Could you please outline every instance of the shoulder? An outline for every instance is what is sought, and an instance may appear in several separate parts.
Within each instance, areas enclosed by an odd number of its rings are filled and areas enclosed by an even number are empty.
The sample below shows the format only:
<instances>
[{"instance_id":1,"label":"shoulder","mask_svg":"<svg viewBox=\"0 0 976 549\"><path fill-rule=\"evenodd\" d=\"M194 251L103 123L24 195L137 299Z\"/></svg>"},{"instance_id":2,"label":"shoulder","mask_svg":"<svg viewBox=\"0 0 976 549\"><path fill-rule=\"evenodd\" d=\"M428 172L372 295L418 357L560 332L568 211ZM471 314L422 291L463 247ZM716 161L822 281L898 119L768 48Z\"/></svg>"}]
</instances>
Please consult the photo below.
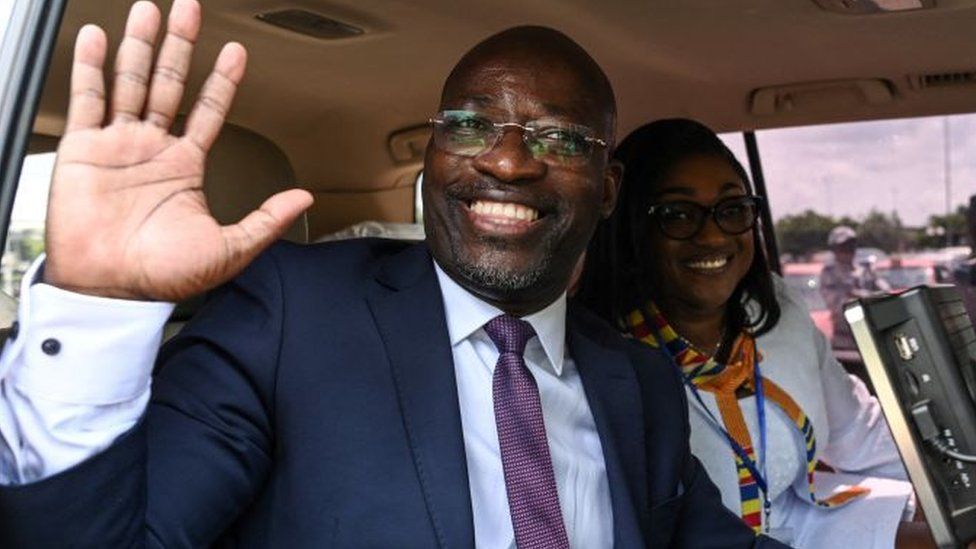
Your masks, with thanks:
<instances>
[{"instance_id":1,"label":"shoulder","mask_svg":"<svg viewBox=\"0 0 976 549\"><path fill-rule=\"evenodd\" d=\"M310 269L317 273L360 273L374 270L386 259L412 247L423 247L417 243L377 238L358 238L349 240L328 242L313 244L299 244L283 241L278 242L258 259L278 263L278 269L285 272L296 271L306 272Z\"/></svg>"},{"instance_id":2,"label":"shoulder","mask_svg":"<svg viewBox=\"0 0 976 549\"><path fill-rule=\"evenodd\" d=\"M670 403L674 403L685 409L687 405L682 381L680 375L667 356L660 350L623 335L616 329L583 306L571 304L568 321L572 330L580 331L610 352L622 353L626 356L639 384L644 398L645 408L649 406L657 409Z\"/></svg>"},{"instance_id":3,"label":"shoulder","mask_svg":"<svg viewBox=\"0 0 976 549\"><path fill-rule=\"evenodd\" d=\"M760 342L785 335L790 338L800 333L805 333L817 329L810 316L809 308L799 291L789 286L781 276L774 273L772 277L775 298L781 309L781 316L775 327L768 333L760 337Z\"/></svg>"},{"instance_id":4,"label":"shoulder","mask_svg":"<svg viewBox=\"0 0 976 549\"><path fill-rule=\"evenodd\" d=\"M430 262L425 246L381 239L362 238L346 241L309 245L280 241L261 254L237 277L203 295L180 306L186 316L194 315L215 308L216 304L225 303L234 310L244 307L272 315L281 313L285 302L317 308L316 316L326 315L362 294L367 284L390 258L402 254L413 252L417 257L407 263L423 266Z\"/></svg>"},{"instance_id":5,"label":"shoulder","mask_svg":"<svg viewBox=\"0 0 976 549\"><path fill-rule=\"evenodd\" d=\"M805 315L808 308L805 301L799 291L789 286L781 275L772 273L771 276L773 282L774 294L777 301L784 313L797 313Z\"/></svg>"},{"instance_id":6,"label":"shoulder","mask_svg":"<svg viewBox=\"0 0 976 549\"><path fill-rule=\"evenodd\" d=\"M294 288L302 291L348 289L372 278L390 258L414 249L417 257L413 263L424 265L430 260L425 245L408 242L375 238L358 238L349 240L310 244L299 244L283 241L277 242L255 259L232 283L236 285L257 285L269 290Z\"/></svg>"},{"instance_id":7,"label":"shoulder","mask_svg":"<svg viewBox=\"0 0 976 549\"><path fill-rule=\"evenodd\" d=\"M659 349L653 348L623 334L604 320L583 306L573 303L568 310L570 327L583 333L601 345L609 349L624 353L630 358L632 364L637 367L656 369L667 368L673 371L668 360Z\"/></svg>"}]
</instances>

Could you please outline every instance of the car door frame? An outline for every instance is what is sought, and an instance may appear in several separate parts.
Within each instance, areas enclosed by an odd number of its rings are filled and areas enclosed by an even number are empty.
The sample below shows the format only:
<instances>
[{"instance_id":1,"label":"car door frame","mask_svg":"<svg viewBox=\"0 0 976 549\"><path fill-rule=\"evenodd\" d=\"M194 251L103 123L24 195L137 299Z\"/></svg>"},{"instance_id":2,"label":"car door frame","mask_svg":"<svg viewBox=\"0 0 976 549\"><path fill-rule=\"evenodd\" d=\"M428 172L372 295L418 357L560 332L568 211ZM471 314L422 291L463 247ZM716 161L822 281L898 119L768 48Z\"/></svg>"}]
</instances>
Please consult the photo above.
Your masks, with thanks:
<instances>
[{"instance_id":1,"label":"car door frame","mask_svg":"<svg viewBox=\"0 0 976 549\"><path fill-rule=\"evenodd\" d=\"M50 61L57 39L67 0L14 0L0 47L0 241L5 249L13 206L24 158L26 154Z\"/></svg>"}]
</instances>

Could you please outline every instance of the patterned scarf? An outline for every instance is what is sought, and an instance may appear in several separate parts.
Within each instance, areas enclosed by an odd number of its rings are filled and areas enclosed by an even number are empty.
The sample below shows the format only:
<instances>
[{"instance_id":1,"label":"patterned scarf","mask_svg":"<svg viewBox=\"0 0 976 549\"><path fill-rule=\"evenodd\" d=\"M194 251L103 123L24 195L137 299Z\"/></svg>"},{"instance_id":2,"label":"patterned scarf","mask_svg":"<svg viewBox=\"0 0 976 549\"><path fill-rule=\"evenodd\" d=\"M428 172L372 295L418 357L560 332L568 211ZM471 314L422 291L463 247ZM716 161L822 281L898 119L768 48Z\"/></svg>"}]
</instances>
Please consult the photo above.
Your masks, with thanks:
<instances>
[{"instance_id":1,"label":"patterned scarf","mask_svg":"<svg viewBox=\"0 0 976 549\"><path fill-rule=\"evenodd\" d=\"M649 320L641 310L635 310L628 315L626 322L633 337L655 348L659 347L658 334L684 376L700 390L713 393L725 428L753 463L757 463L755 451L735 392L741 387L755 392L755 383L753 366L757 353L760 361L762 357L751 334L745 331L736 338L726 364L720 364L714 358L699 351L673 329L653 303L649 303L646 311L650 316ZM806 445L807 476L810 499L816 505L829 508L841 506L867 494L868 488L857 486L838 492L825 499L817 499L814 489L814 472L816 465L816 440L812 424L800 407L783 389L764 376L762 380L765 396L782 410L793 422L804 438ZM739 482L742 519L759 534L762 526L762 504L757 480L738 454L733 451Z\"/></svg>"}]
</instances>

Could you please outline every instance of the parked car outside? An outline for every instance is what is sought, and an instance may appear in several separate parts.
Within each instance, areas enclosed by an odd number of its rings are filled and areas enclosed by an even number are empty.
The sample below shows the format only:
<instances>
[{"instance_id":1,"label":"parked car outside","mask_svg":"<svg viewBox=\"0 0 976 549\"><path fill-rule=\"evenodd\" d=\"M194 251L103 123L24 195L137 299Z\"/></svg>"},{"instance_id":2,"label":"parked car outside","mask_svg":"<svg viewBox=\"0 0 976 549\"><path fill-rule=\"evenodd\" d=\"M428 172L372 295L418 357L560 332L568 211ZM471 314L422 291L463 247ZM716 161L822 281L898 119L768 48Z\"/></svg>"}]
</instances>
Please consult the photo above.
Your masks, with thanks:
<instances>
[{"instance_id":1,"label":"parked car outside","mask_svg":"<svg viewBox=\"0 0 976 549\"><path fill-rule=\"evenodd\" d=\"M893 257L879 261L873 266L878 275L888 281L893 291L902 290L921 285L928 285L951 282L950 272L946 264L934 258L922 256L913 257Z\"/></svg>"}]
</instances>

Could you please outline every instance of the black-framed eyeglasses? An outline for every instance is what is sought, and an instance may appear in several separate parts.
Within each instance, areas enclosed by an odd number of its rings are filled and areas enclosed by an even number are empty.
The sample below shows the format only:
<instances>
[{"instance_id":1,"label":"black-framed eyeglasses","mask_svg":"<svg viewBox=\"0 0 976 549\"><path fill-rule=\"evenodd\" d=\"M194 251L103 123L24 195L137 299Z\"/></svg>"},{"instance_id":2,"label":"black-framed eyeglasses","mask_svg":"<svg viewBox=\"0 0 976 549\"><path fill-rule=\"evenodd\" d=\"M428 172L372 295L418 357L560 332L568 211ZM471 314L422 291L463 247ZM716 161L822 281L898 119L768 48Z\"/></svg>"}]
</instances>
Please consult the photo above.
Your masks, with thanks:
<instances>
[{"instance_id":1,"label":"black-framed eyeglasses","mask_svg":"<svg viewBox=\"0 0 976 549\"><path fill-rule=\"evenodd\" d=\"M520 129L525 144L533 157L555 165L580 165L589 161L595 147L608 147L607 141L595 137L593 130L585 126L558 121L543 120L531 121L522 124L514 122L495 122L485 115L471 110L445 110L438 113L428 121L432 124L435 145L448 153L468 157L476 157L493 148L507 129Z\"/></svg>"},{"instance_id":2,"label":"black-framed eyeglasses","mask_svg":"<svg viewBox=\"0 0 976 549\"><path fill-rule=\"evenodd\" d=\"M661 232L669 238L677 240L688 240L699 234L709 216L723 232L730 235L737 235L748 231L754 227L758 218L761 196L745 195L725 198L710 206L706 206L690 201L675 201L658 203L651 206L648 212L656 221Z\"/></svg>"}]
</instances>

